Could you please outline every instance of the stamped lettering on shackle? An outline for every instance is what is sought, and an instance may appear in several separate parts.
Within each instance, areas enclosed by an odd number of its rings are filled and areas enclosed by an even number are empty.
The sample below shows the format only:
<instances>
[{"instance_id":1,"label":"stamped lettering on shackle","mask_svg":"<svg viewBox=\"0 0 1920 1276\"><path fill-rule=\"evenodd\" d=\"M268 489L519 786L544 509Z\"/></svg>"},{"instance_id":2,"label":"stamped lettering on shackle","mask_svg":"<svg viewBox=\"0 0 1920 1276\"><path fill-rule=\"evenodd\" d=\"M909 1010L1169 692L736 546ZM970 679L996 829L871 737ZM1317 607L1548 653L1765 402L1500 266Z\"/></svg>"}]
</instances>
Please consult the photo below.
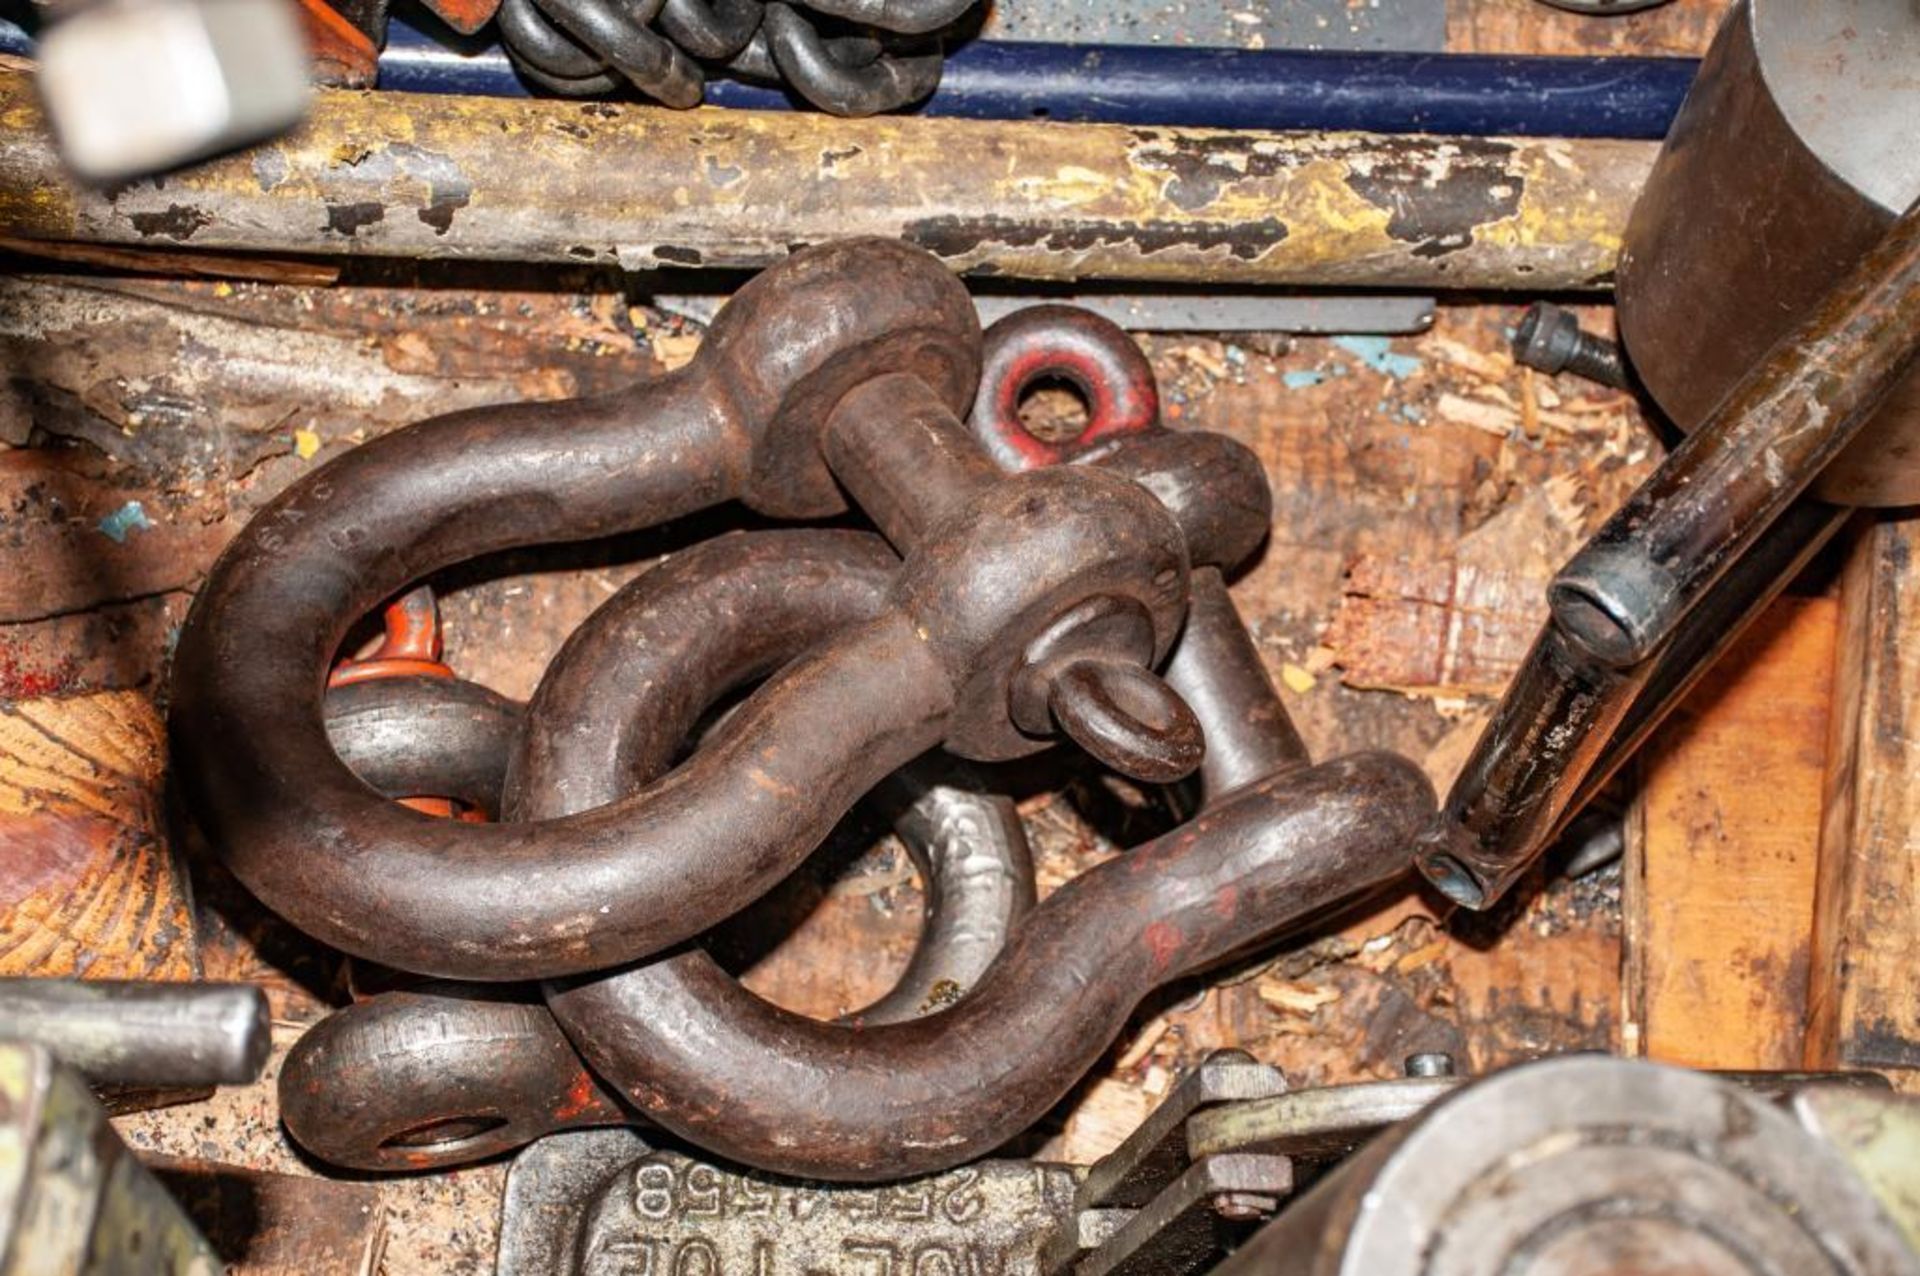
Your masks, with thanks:
<instances>
[{"instance_id":1,"label":"stamped lettering on shackle","mask_svg":"<svg viewBox=\"0 0 1920 1276\"><path fill-rule=\"evenodd\" d=\"M1079 1175L1071 1166L992 1160L929 1177L880 1187L807 1182L717 1167L674 1152L650 1151L628 1131L630 1158L610 1165L619 1135L604 1130L571 1137L580 1153L536 1146L531 1156L550 1153L545 1164L517 1165L509 1187L502 1261L510 1251L541 1274L574 1276L1039 1276L1042 1246L1069 1214Z\"/></svg>"}]
</instances>

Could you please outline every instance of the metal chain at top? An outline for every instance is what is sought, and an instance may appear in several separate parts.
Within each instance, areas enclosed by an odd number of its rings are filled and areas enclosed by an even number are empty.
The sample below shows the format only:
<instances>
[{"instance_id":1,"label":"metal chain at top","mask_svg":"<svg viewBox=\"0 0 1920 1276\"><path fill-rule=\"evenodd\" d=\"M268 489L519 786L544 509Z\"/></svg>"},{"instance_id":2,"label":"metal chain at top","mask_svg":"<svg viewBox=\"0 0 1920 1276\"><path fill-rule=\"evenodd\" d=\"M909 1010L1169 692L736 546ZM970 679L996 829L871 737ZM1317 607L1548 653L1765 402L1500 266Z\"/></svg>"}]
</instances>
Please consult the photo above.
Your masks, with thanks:
<instances>
[{"instance_id":1,"label":"metal chain at top","mask_svg":"<svg viewBox=\"0 0 1920 1276\"><path fill-rule=\"evenodd\" d=\"M761 0L501 0L498 19L503 44L522 76L539 88L569 96L607 95L629 84L665 105L682 108L699 105L710 73L786 87L819 110L842 116L864 116L897 109L928 97L939 83L944 57L940 31L962 17L975 0L816 0L805 6Z\"/></svg>"}]
</instances>

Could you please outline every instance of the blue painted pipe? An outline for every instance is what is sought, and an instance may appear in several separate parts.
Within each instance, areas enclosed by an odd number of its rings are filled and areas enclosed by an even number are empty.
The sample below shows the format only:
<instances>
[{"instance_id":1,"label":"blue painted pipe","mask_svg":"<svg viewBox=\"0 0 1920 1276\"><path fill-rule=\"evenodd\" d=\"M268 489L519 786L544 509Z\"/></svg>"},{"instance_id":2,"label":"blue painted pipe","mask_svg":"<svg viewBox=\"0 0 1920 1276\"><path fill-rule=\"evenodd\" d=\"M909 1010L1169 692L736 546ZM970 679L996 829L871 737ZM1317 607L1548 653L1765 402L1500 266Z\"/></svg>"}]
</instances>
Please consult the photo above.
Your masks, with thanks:
<instances>
[{"instance_id":1,"label":"blue painted pipe","mask_svg":"<svg viewBox=\"0 0 1920 1276\"><path fill-rule=\"evenodd\" d=\"M1595 58L1375 52L1336 52L1060 44L975 40L952 50L938 91L917 110L926 115L1230 128L1656 139L1664 136L1698 67L1693 59L1629 57ZM423 32L396 17L380 60L379 87L410 92L524 96L528 91L497 44ZM708 85L706 101L715 106L784 110L796 104L785 92L717 79ZM28 53L26 37L15 27L0 23L0 51Z\"/></svg>"}]
</instances>

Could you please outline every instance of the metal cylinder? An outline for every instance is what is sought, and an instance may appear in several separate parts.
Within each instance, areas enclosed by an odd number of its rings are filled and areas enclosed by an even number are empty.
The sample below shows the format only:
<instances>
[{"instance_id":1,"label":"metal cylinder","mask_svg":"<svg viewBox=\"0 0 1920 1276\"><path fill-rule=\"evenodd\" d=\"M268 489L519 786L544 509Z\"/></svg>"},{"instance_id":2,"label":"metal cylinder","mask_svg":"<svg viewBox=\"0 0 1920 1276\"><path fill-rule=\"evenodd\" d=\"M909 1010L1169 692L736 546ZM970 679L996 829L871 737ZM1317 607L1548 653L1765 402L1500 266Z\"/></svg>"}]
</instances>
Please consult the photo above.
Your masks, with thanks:
<instances>
[{"instance_id":1,"label":"metal cylinder","mask_svg":"<svg viewBox=\"0 0 1920 1276\"><path fill-rule=\"evenodd\" d=\"M695 266L737 269L768 267L800 245L867 233L899 238L928 249L954 270L1034 279L1127 279L1367 287L1595 290L1610 282L1619 236L1655 148L1648 142L1274 133L937 119L846 120L776 113L676 114L627 105L320 91L301 130L257 149L109 193L75 186L45 132L31 76L0 71L0 224L11 238L247 251L618 264L628 269Z\"/></svg>"},{"instance_id":2,"label":"metal cylinder","mask_svg":"<svg viewBox=\"0 0 1920 1276\"><path fill-rule=\"evenodd\" d=\"M1829 287L1878 242L1899 213L1920 197L1920 147L1914 140L1920 105L1920 11L1907 0L1743 0L1728 16L1672 129L1628 225L1618 270L1618 322L1639 380L1681 429L1692 431L1774 343L1800 323ZM1908 375L1853 444L1814 485L1816 495L1837 503L1882 506L1920 502L1920 375Z\"/></svg>"},{"instance_id":3,"label":"metal cylinder","mask_svg":"<svg viewBox=\"0 0 1920 1276\"><path fill-rule=\"evenodd\" d=\"M251 985L12 978L0 980L0 1036L43 1045L94 1082L165 1087L247 1083L258 1076L270 1048L267 1002L259 989Z\"/></svg>"},{"instance_id":4,"label":"metal cylinder","mask_svg":"<svg viewBox=\"0 0 1920 1276\"><path fill-rule=\"evenodd\" d=\"M1834 1149L1811 1137L1774 1104L1705 1075L1657 1065L1591 1056L1574 1056L1516 1068L1465 1088L1369 1144L1214 1271L1216 1276L1661 1276L1907 1276L1920 1270L1920 1261Z\"/></svg>"},{"instance_id":5,"label":"metal cylinder","mask_svg":"<svg viewBox=\"0 0 1920 1276\"><path fill-rule=\"evenodd\" d=\"M1744 554L1789 504L1870 426L1890 390L1907 379L1920 354L1920 204L1902 216L1720 401L1695 433L1676 449L1557 575L1548 592L1555 622L1576 646L1598 661L1621 667L1647 659L1719 576ZM1900 469L1897 456L1887 456L1882 468Z\"/></svg>"}]
</instances>

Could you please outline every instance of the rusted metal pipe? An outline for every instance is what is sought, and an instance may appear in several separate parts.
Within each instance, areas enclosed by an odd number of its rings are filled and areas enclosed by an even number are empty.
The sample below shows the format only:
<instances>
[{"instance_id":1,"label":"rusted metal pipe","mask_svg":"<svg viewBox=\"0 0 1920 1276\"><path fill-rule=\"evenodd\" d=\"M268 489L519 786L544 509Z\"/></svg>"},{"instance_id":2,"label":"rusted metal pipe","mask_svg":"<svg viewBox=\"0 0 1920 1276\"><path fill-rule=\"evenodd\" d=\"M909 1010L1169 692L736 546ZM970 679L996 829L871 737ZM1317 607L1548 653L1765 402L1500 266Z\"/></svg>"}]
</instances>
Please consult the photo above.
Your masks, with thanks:
<instances>
[{"instance_id":1,"label":"rusted metal pipe","mask_svg":"<svg viewBox=\"0 0 1920 1276\"><path fill-rule=\"evenodd\" d=\"M1687 681L1683 657L1712 658L1786 580L1776 570L1804 560L1842 521L1837 508L1808 502L1781 518L1920 358L1920 206L1905 213L1888 235L1662 464L1557 577L1550 594L1554 610L1474 750L1421 854L1421 869L1449 898L1482 909L1501 898L1595 786L1595 772L1616 768Z\"/></svg>"},{"instance_id":2,"label":"rusted metal pipe","mask_svg":"<svg viewBox=\"0 0 1920 1276\"><path fill-rule=\"evenodd\" d=\"M629 269L695 266L759 269L785 258L795 245L868 234L901 239L929 250L956 271L1050 280L1119 279L1354 287L1585 290L1606 288L1632 204L1656 148L1641 142L1310 134L939 119L830 120L798 113L667 112L634 105L319 91L301 130L254 150L109 192L77 188L65 173L43 122L30 75L0 72L0 227L12 238L271 252L618 264Z\"/></svg>"}]
</instances>

